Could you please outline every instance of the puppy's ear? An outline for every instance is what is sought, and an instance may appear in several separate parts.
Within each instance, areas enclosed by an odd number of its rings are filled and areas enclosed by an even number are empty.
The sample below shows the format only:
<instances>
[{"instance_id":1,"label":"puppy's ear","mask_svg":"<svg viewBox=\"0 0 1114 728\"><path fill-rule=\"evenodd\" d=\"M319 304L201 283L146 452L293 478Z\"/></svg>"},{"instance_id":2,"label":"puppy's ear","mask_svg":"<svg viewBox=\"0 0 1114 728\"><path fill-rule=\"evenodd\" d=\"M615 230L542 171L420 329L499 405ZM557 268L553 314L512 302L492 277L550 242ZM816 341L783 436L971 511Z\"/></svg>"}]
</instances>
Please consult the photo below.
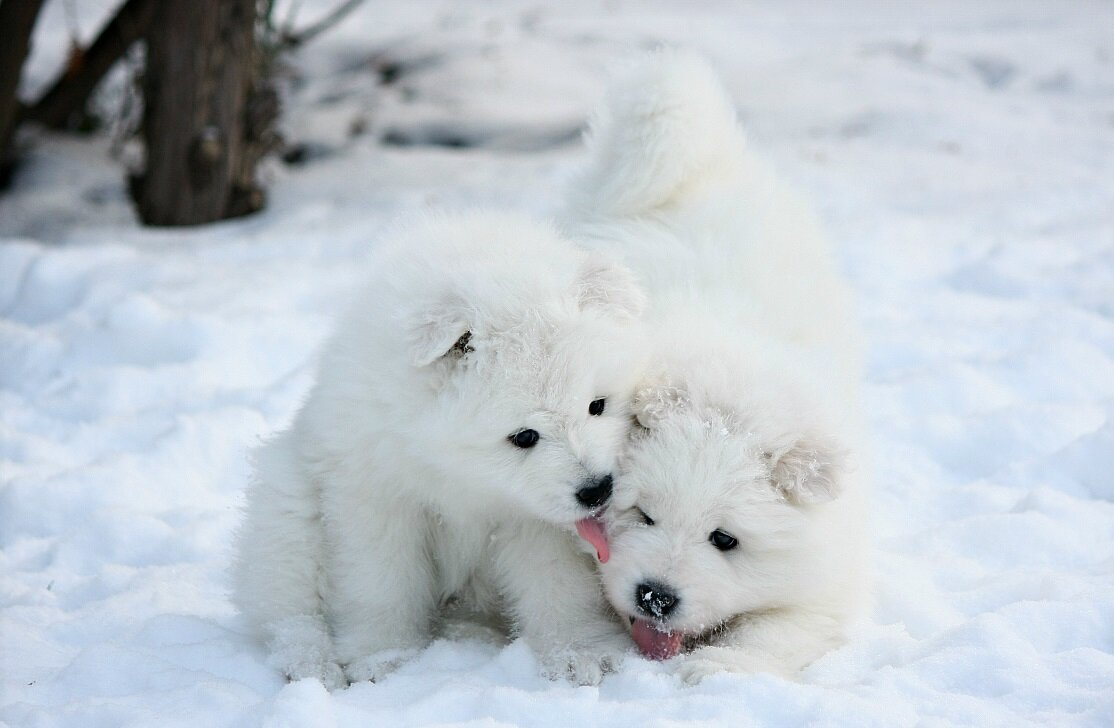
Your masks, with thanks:
<instances>
[{"instance_id":1,"label":"puppy's ear","mask_svg":"<svg viewBox=\"0 0 1114 728\"><path fill-rule=\"evenodd\" d=\"M778 451L766 453L771 465L772 480L775 486L790 502L800 505L824 503L836 499L843 492L840 477L844 468L845 452L834 443L817 437L805 437Z\"/></svg>"},{"instance_id":2,"label":"puppy's ear","mask_svg":"<svg viewBox=\"0 0 1114 728\"><path fill-rule=\"evenodd\" d=\"M469 343L472 337L466 309L462 302L447 300L426 308L413 318L410 324L410 354L412 365L419 367L426 366L439 359L446 356L462 357L473 350Z\"/></svg>"},{"instance_id":3,"label":"puppy's ear","mask_svg":"<svg viewBox=\"0 0 1114 728\"><path fill-rule=\"evenodd\" d=\"M688 406L688 394L679 387L669 384L658 384L639 387L631 401L632 412L638 424L647 429L655 429L666 419L674 413L681 411Z\"/></svg>"},{"instance_id":4,"label":"puppy's ear","mask_svg":"<svg viewBox=\"0 0 1114 728\"><path fill-rule=\"evenodd\" d=\"M607 311L622 318L635 319L640 317L646 306L646 298L636 281L632 272L614 259L600 253L590 253L580 267L578 282L578 302L582 310L595 309Z\"/></svg>"}]
</instances>

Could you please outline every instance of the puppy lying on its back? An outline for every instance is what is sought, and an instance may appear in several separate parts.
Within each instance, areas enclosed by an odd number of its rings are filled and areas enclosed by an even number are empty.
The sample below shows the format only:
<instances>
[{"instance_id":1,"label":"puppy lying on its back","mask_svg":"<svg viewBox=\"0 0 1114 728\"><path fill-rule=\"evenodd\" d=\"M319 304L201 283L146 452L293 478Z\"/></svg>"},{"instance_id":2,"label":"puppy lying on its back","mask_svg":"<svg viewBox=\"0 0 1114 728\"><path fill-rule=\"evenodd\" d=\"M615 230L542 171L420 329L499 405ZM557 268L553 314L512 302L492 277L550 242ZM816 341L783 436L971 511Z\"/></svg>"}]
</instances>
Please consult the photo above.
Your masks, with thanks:
<instances>
[{"instance_id":1,"label":"puppy lying on its back","mask_svg":"<svg viewBox=\"0 0 1114 728\"><path fill-rule=\"evenodd\" d=\"M655 343L650 370L633 404L639 427L625 456L607 515L611 559L601 566L607 595L616 609L632 621L632 636L646 655L662 659L691 650L678 669L689 682L719 670L793 673L842 640L845 627L861 603L864 590L864 478L848 464L859 438L857 393L858 335L849 323L847 294L808 211L748 151L728 97L704 62L684 53L664 52L645 60L612 88L590 131L593 164L575 191L571 227L594 248L621 255L646 282Z\"/></svg>"},{"instance_id":2,"label":"puppy lying on its back","mask_svg":"<svg viewBox=\"0 0 1114 728\"><path fill-rule=\"evenodd\" d=\"M319 364L318 381L291 427L260 449L238 545L235 601L269 643L273 663L291 678L318 677L330 686L380 677L429 641L435 613L447 600L465 598L470 609L500 609L538 654L547 672L594 684L630 643L606 606L595 573L573 526L607 503L618 452L627 434L638 344L635 325L644 301L627 271L600 256L582 253L547 228L512 217L475 213L420 225L378 246L369 283L328 344Z\"/></svg>"}]
</instances>

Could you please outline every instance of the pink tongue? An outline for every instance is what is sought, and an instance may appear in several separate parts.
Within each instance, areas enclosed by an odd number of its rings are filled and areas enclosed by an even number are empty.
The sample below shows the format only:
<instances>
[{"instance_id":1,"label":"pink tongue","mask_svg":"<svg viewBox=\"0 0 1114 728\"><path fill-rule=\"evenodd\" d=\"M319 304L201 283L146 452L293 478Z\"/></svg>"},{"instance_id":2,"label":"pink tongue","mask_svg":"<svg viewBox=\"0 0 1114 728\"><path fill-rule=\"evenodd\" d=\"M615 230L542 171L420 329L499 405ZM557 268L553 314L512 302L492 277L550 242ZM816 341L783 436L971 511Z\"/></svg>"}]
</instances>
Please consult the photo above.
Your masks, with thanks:
<instances>
[{"instance_id":1,"label":"pink tongue","mask_svg":"<svg viewBox=\"0 0 1114 728\"><path fill-rule=\"evenodd\" d=\"M642 654L650 659L659 660L669 659L679 653L682 643L682 637L680 633L659 631L652 623L637 618L632 626L632 637Z\"/></svg>"},{"instance_id":2,"label":"pink tongue","mask_svg":"<svg viewBox=\"0 0 1114 728\"><path fill-rule=\"evenodd\" d=\"M609 546L602 522L597 517L590 517L576 521L576 528L580 537L592 544L596 550L600 563L606 563L609 559Z\"/></svg>"}]
</instances>

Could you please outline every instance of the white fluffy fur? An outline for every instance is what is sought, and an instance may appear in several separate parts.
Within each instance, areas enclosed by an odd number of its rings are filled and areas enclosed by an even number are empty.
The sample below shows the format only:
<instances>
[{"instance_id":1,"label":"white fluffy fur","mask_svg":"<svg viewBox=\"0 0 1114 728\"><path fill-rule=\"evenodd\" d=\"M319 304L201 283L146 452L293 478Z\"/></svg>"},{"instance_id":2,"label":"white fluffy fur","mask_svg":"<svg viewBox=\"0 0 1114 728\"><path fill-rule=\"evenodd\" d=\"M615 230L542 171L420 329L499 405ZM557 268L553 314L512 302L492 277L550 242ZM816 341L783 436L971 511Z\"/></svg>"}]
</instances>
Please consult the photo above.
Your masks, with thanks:
<instances>
[{"instance_id":1,"label":"white fluffy fur","mask_svg":"<svg viewBox=\"0 0 1114 728\"><path fill-rule=\"evenodd\" d=\"M656 343L652 367L634 402L638 422L608 512L612 556L602 570L608 599L623 616L641 617L634 600L636 584L654 580L671 588L680 601L660 627L685 634L690 653L677 664L681 676L692 682L718 670L793 673L842 640L845 627L861 605L865 586L865 479L859 452L858 392L859 342L849 315L848 295L811 214L747 147L728 97L705 61L682 52L664 50L634 65L614 84L590 129L591 166L576 188L568 225L594 248L621 256L647 284ZM732 551L717 551L708 538L718 528L736 537L740 545ZM639 509L656 522L645 526Z\"/></svg>"},{"instance_id":2,"label":"white fluffy fur","mask_svg":"<svg viewBox=\"0 0 1114 728\"><path fill-rule=\"evenodd\" d=\"M370 280L323 352L316 385L291 427L263 446L256 456L256 476L248 493L235 573L235 602L268 642L274 665L291 678L317 677L330 686L382 676L431 640L439 609L452 599L459 611L501 612L536 650L547 673L590 684L629 647L629 640L606 606L591 560L573 533L573 523L587 514L574 492L611 471L627 434L630 413L624 396L633 390L638 348L637 321L644 302L629 273L599 254L584 254L548 228L512 217L482 213L431 221L398 234L376 248ZM533 449L514 448L507 436L529 427L542 435ZM607 396L605 413L591 417L588 403Z\"/></svg>"}]
</instances>

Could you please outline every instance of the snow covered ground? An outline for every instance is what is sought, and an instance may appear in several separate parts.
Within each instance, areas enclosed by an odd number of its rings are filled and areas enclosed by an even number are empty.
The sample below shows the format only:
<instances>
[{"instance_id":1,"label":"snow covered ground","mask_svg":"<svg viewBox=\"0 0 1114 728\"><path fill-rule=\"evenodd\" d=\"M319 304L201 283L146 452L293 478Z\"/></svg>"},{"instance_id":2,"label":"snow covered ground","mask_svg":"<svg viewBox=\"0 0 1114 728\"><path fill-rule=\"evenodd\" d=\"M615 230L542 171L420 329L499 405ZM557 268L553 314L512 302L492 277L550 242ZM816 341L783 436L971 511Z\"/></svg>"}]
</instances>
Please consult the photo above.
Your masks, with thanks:
<instances>
[{"instance_id":1,"label":"snow covered ground","mask_svg":"<svg viewBox=\"0 0 1114 728\"><path fill-rule=\"evenodd\" d=\"M372 2L295 58L286 123L288 138L305 145L305 164L269 167L271 203L259 216L194 230L149 230L135 226L108 138L44 137L0 209L0 722L13 726L388 726L1059 725L1114 725L1114 32L1114 5L1102 2L631 2ZM873 619L854 639L807 670L801 681L723 675L686 689L661 665L634 658L596 689L546 682L525 646L438 642L388 680L331 694L312 681L284 685L227 601L226 567L251 445L288 421L310 384L314 352L381 227L418 209L489 204L549 213L581 156L575 135L611 61L663 41L701 48L722 69L753 139L818 202L856 291L871 345L866 388L875 449L877 598ZM27 83L41 87L64 54L66 19L54 1L38 32ZM86 36L112 1L75 4ZM310 20L331 3L304 3L299 19Z\"/></svg>"}]
</instances>

